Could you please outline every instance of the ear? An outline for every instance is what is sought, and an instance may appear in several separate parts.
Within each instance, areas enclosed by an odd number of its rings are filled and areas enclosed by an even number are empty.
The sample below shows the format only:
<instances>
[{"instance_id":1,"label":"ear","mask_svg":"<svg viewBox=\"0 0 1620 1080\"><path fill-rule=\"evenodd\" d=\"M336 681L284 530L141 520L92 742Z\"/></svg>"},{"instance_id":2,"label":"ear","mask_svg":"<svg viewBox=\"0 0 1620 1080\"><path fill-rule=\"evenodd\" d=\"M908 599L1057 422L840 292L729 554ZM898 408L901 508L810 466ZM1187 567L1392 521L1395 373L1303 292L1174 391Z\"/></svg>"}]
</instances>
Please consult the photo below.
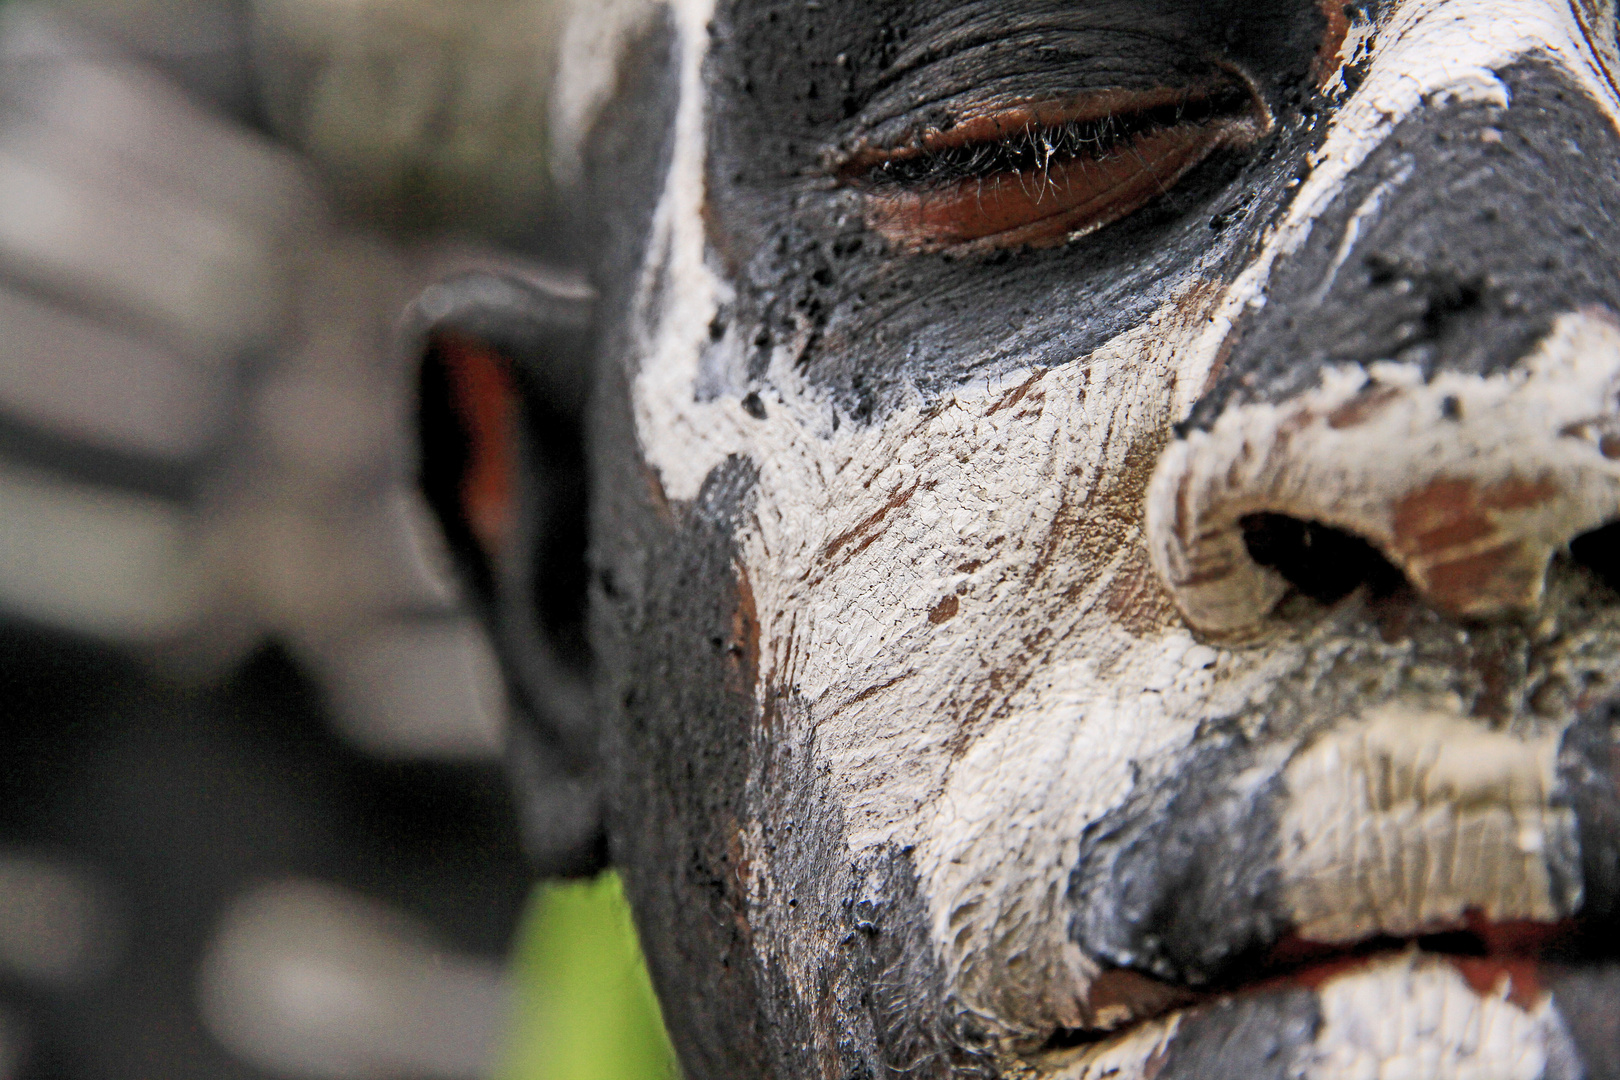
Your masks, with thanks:
<instances>
[{"instance_id":1,"label":"ear","mask_svg":"<svg viewBox=\"0 0 1620 1080\"><path fill-rule=\"evenodd\" d=\"M592 873L605 859L597 727L590 690L590 662L585 637L587 491L583 428L593 297L584 285L565 275L507 270L464 274L429 288L407 311L403 344L418 365L419 482L444 531L468 594L484 619L503 665L512 708L507 753L528 847L543 873Z\"/></svg>"}]
</instances>

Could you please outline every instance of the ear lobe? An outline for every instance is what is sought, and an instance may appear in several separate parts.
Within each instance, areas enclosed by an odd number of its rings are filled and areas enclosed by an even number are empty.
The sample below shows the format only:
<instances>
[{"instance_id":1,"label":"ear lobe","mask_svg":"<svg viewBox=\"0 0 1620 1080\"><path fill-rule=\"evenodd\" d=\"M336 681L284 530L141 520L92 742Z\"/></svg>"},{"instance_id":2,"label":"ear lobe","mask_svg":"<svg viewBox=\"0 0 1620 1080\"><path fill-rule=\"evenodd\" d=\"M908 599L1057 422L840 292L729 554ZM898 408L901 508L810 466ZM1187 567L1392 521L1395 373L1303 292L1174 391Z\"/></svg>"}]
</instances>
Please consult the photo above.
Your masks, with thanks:
<instances>
[{"instance_id":1,"label":"ear lobe","mask_svg":"<svg viewBox=\"0 0 1620 1080\"><path fill-rule=\"evenodd\" d=\"M418 365L419 479L501 658L512 706L507 755L531 853L546 873L583 873L600 867L604 857L597 735L583 635L585 589L585 467L582 435L592 296L587 288L565 277L507 272L464 274L428 289L407 312L403 336L409 358Z\"/></svg>"}]
</instances>

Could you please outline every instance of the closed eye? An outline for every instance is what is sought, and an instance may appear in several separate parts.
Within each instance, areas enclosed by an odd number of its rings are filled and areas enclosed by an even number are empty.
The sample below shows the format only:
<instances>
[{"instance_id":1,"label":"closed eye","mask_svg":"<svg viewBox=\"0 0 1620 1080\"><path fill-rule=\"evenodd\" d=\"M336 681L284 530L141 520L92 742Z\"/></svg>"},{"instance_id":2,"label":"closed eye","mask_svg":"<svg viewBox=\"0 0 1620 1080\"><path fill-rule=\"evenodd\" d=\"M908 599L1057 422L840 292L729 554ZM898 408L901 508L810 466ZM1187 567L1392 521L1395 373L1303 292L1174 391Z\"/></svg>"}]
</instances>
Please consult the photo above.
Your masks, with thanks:
<instances>
[{"instance_id":1,"label":"closed eye","mask_svg":"<svg viewBox=\"0 0 1620 1080\"><path fill-rule=\"evenodd\" d=\"M1216 150L1251 143L1270 126L1262 100L1245 81L1234 78L1214 84L1144 91L1102 91L1059 102L1014 105L961 120L946 130L930 129L901 147L862 149L846 157L837 170L842 180L862 193L868 224L904 251L977 250L1061 245L1134 213L1170 189Z\"/></svg>"}]
</instances>

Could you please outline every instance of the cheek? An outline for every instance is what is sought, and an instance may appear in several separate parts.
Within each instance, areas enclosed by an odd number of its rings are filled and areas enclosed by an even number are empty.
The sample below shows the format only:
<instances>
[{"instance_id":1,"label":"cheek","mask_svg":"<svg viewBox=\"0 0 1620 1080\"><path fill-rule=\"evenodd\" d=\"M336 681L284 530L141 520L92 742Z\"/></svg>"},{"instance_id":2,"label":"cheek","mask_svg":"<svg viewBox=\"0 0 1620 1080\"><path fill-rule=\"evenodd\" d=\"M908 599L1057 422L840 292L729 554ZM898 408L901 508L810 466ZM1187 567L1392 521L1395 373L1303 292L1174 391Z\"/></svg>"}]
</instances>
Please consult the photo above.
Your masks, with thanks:
<instances>
[{"instance_id":1,"label":"cheek","mask_svg":"<svg viewBox=\"0 0 1620 1080\"><path fill-rule=\"evenodd\" d=\"M756 696L771 716L773 744L813 747L815 770L832 784L843 841L856 855L889 845L914 848L931 937L958 992L992 1016L1048 1015L1058 1025L1073 1025L1074 986L1084 975L1067 940L1062 898L1074 838L1123 797L1134 760L1166 752L1195 729L1179 720L1219 694L1214 650L1194 646L1148 565L1140 527L1142 492L1176 416L1176 399L1208 322L1209 297L1184 296L1140 328L1087 357L1051 370L1025 371L827 438L796 418L814 410L773 397L764 420L748 419L748 456L759 468L752 511L738 537L739 561L751 583L760 641ZM784 889L795 863L785 858ZM1009 982L1010 962L1025 974Z\"/></svg>"},{"instance_id":2,"label":"cheek","mask_svg":"<svg viewBox=\"0 0 1620 1080\"><path fill-rule=\"evenodd\" d=\"M753 521L739 541L761 624L760 699L792 698L847 792L854 829L875 843L913 826L970 744L1008 710L1046 707L1038 688L1053 669L1098 671L1119 651L1176 626L1173 608L1151 574L1140 537L1141 494L1171 425L1179 367L1205 319L1202 306L1185 300L1091 356L1052 370L1023 372L900 412L872 426L818 439L795 423L792 403L773 403L767 420L753 422L751 456L760 470Z\"/></svg>"}]
</instances>

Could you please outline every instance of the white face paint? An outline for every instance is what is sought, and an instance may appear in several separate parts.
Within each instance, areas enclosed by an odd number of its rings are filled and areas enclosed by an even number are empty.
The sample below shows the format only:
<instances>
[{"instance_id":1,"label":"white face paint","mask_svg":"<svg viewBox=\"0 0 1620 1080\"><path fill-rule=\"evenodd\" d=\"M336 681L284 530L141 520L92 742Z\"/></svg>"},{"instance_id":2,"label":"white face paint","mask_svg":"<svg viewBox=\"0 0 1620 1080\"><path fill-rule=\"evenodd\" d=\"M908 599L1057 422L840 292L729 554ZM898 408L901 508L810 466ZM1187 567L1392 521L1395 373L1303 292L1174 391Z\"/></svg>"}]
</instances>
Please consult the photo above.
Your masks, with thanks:
<instances>
[{"instance_id":1,"label":"white face paint","mask_svg":"<svg viewBox=\"0 0 1620 1080\"><path fill-rule=\"evenodd\" d=\"M1549 758L1563 721L1493 732L1464 765L1442 748L1465 721L1447 671L1428 668L1397 647L1350 637L1356 615L1335 616L1244 650L1197 643L1151 569L1142 521L1143 489L1175 422L1202 392L1221 344L1244 308L1261 305L1274 261L1298 247L1358 164L1423 103L1447 97L1508 103L1496 70L1536 52L1612 109L1612 94L1568 4L1559 0L1405 0L1380 27L1354 26L1345 50L1368 65L1363 83L1337 113L1310 175L1252 267L1221 295L1178 295L1138 328L1067 364L963 386L937 401L915 401L868 425L832 424L833 406L777 351L761 421L730 394L700 402L697 388L712 319L731 293L705 248L703 71L713 0L675 0L668 5L679 34L681 90L668 180L655 214L637 324L642 359L631 392L641 450L671 500L694 500L708 474L733 454L758 466L754 510L736 538L761 625L757 700L786 698L778 736L810 748L841 803L852 857L890 843L912 849L935 948L955 1003L1008 1037L1082 1025L1086 988L1097 972L1069 939L1066 893L1083 830L1127 799L1137 770L1190 745L1203 721L1229 717L1241 725L1285 717L1297 731L1329 731L1301 758L1287 745L1256 767L1294 791L1285 825L1302 853L1287 882L1298 916L1324 941L1445 926L1471 908L1509 918L1555 918L1573 901L1551 887L1547 860L1569 858L1570 823L1547 805ZM1361 1076L1361 1062L1431 1044L1452 1047L1453 1008L1498 1008L1451 975L1406 963L1357 977L1329 996L1323 1055L1310 1075ZM1344 909L1331 899L1345 885L1383 882L1367 846L1375 839L1452 851L1456 863L1417 882L1390 880L1388 898ZM1408 779L1398 800L1369 800L1359 786L1374 758ZM1394 1001L1441 1011L1432 1039L1406 1020L1375 1027ZM1096 1052L1145 1062L1162 1039L1141 1029ZM1480 1030L1511 1041L1536 1015L1504 1012ZM1392 737L1388 709L1422 712L1424 722ZM808 986L815 957L773 957ZM754 901L772 903L772 883L763 881ZM1420 1075L1477 1075L1460 1066Z\"/></svg>"},{"instance_id":2,"label":"white face paint","mask_svg":"<svg viewBox=\"0 0 1620 1080\"><path fill-rule=\"evenodd\" d=\"M1291 761L1285 772L1287 797L1282 820L1283 847L1292 854L1282 868L1286 903L1299 937L1312 942L1347 943L1383 934L1412 936L1463 925L1469 905L1490 922L1554 921L1579 907L1579 865L1549 866L1549 862L1579 850L1573 810L1549 804L1556 785L1558 739L1552 734L1526 739L1486 729L1476 720L1385 706L1361 722L1337 726Z\"/></svg>"}]
</instances>

